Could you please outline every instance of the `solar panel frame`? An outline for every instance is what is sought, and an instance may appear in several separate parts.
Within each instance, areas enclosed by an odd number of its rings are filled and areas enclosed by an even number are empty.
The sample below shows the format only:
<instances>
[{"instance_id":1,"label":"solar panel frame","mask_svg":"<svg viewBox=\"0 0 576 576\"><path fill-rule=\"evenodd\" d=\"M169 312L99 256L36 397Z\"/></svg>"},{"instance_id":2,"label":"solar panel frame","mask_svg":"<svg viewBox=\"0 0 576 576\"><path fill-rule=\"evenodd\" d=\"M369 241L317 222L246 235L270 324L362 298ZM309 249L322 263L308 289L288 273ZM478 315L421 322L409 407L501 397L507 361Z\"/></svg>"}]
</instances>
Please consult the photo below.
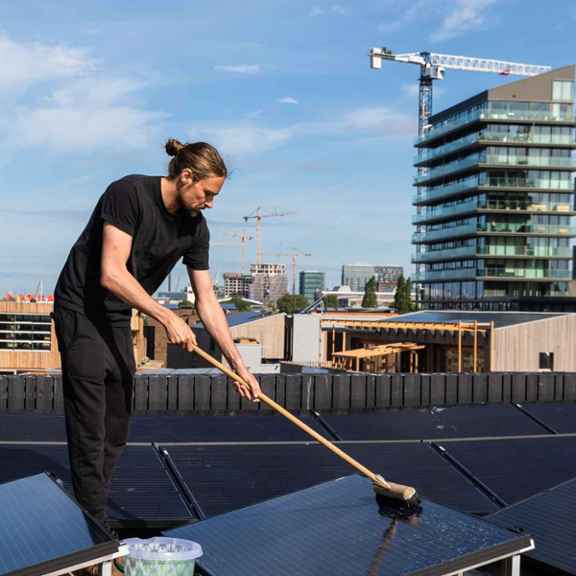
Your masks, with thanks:
<instances>
[{"instance_id":1,"label":"solar panel frame","mask_svg":"<svg viewBox=\"0 0 576 576\"><path fill-rule=\"evenodd\" d=\"M3 486L27 483L36 483L41 480L65 501L70 503L75 510L81 511L89 526L90 534L98 535L103 540L89 548L38 562L8 571L0 572L1 576L39 576L66 569L75 567L79 565L111 556L119 551L119 542L111 538L98 523L85 512L78 505L58 484L50 475L45 473L0 485L0 502ZM0 553L0 565L6 556Z\"/></svg>"}]
</instances>

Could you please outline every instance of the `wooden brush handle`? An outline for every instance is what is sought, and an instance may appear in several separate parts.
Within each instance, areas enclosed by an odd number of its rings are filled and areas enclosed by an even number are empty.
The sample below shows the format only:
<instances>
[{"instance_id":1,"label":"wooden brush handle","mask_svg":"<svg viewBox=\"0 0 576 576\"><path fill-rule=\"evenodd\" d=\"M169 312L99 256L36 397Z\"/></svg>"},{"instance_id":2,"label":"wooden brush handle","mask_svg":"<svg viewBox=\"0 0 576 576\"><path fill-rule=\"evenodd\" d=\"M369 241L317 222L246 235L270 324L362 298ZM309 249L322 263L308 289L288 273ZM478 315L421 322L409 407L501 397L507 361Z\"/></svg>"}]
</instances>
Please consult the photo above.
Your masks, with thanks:
<instances>
[{"instance_id":1,"label":"wooden brush handle","mask_svg":"<svg viewBox=\"0 0 576 576\"><path fill-rule=\"evenodd\" d=\"M408 500L416 494L416 490L412 487L386 481L382 476L376 474L357 461L341 449L298 418L279 404L262 392L258 395L258 399L264 402L274 410L288 419L298 427L316 440L368 478L375 484L396 495L403 500ZM245 380L229 368L221 363L199 347L195 347L193 351L229 377L244 386L249 387Z\"/></svg>"}]
</instances>

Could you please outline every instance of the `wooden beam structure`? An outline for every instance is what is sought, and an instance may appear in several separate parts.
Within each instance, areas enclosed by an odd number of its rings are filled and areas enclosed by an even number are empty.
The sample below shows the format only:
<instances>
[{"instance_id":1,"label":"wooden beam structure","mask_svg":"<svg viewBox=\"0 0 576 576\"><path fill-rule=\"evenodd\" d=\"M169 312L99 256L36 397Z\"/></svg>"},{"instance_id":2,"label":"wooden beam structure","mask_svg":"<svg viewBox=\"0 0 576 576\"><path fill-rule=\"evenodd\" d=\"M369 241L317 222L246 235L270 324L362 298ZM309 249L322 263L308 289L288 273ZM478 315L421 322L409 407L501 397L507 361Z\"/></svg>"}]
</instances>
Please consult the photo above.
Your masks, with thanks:
<instances>
[{"instance_id":1,"label":"wooden beam structure","mask_svg":"<svg viewBox=\"0 0 576 576\"><path fill-rule=\"evenodd\" d=\"M392 343L376 346L337 352L333 354L336 366L348 370L361 371L361 361L370 362L381 369L383 363L382 360L390 356L394 356L394 364L399 354L406 351L410 353L410 372L417 372L418 362L417 350L426 349L426 346L413 343L400 343ZM388 361L385 366L388 368Z\"/></svg>"},{"instance_id":2,"label":"wooden beam structure","mask_svg":"<svg viewBox=\"0 0 576 576\"><path fill-rule=\"evenodd\" d=\"M425 330L435 332L466 332L473 333L475 332L483 334L491 329L491 323L485 322L481 323L477 321L469 322L407 322L383 321L357 320L336 319L321 321L323 327L332 329L341 328L349 330L353 329L390 330L403 330L420 331Z\"/></svg>"}]
</instances>

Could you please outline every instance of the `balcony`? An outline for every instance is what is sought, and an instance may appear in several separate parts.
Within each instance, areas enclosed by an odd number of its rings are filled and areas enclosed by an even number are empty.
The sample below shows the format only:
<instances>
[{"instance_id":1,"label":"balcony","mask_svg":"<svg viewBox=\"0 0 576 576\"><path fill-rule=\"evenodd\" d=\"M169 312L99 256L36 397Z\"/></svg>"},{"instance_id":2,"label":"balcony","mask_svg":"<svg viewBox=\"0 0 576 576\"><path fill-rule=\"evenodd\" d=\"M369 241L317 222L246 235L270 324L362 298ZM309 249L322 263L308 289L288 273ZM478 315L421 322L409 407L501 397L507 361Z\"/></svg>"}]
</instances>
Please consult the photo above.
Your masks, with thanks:
<instances>
[{"instance_id":1,"label":"balcony","mask_svg":"<svg viewBox=\"0 0 576 576\"><path fill-rule=\"evenodd\" d=\"M442 239L446 239L456 237L470 236L475 235L477 228L477 223L473 223L469 224L466 224L443 229L421 232L417 232L412 235L412 243L422 243L433 242Z\"/></svg>"},{"instance_id":2,"label":"balcony","mask_svg":"<svg viewBox=\"0 0 576 576\"><path fill-rule=\"evenodd\" d=\"M556 236L571 237L576 235L576 227L568 225L543 225L527 223L515 226L507 225L500 223L489 222L484 224L478 224L476 227L477 232L486 234L531 235Z\"/></svg>"},{"instance_id":3,"label":"balcony","mask_svg":"<svg viewBox=\"0 0 576 576\"><path fill-rule=\"evenodd\" d=\"M475 268L464 268L462 269L418 272L414 274L414 281L418 282L440 280L476 279L477 271Z\"/></svg>"},{"instance_id":4,"label":"balcony","mask_svg":"<svg viewBox=\"0 0 576 576\"><path fill-rule=\"evenodd\" d=\"M480 164L482 160L479 154L474 154L464 159L451 162L431 169L427 173L415 177L414 180L415 184L421 184L424 182L432 180L444 175L459 172L467 168Z\"/></svg>"},{"instance_id":5,"label":"balcony","mask_svg":"<svg viewBox=\"0 0 576 576\"><path fill-rule=\"evenodd\" d=\"M418 192L413 195L413 203L417 204L446 197L457 195L464 191L474 189L483 184L486 179L481 179L477 176L474 176L446 185L431 187L422 192Z\"/></svg>"},{"instance_id":6,"label":"balcony","mask_svg":"<svg viewBox=\"0 0 576 576\"><path fill-rule=\"evenodd\" d=\"M449 207L436 207L432 210L428 210L422 214L412 216L412 223L417 224L462 214L474 212L477 208L477 198L472 199Z\"/></svg>"},{"instance_id":7,"label":"balcony","mask_svg":"<svg viewBox=\"0 0 576 576\"><path fill-rule=\"evenodd\" d=\"M518 134L506 134L485 130L480 131L466 136L435 148L423 148L414 158L414 164L417 166L425 162L429 162L458 150L477 143L483 143L488 144L492 143L549 145L552 146L576 146L576 141L572 135L548 135L532 133Z\"/></svg>"},{"instance_id":8,"label":"balcony","mask_svg":"<svg viewBox=\"0 0 576 576\"><path fill-rule=\"evenodd\" d=\"M488 155L477 163L483 164L503 166L525 166L535 168L556 168L560 170L576 170L576 159L571 158L551 157L532 157L528 156L514 157L508 157L492 155Z\"/></svg>"},{"instance_id":9,"label":"balcony","mask_svg":"<svg viewBox=\"0 0 576 576\"><path fill-rule=\"evenodd\" d=\"M508 188L531 189L554 190L560 190L573 191L573 183L569 180L556 180L529 178L520 178L503 176L499 177L482 178L478 185L487 188Z\"/></svg>"},{"instance_id":10,"label":"balcony","mask_svg":"<svg viewBox=\"0 0 576 576\"><path fill-rule=\"evenodd\" d=\"M466 246L461 248L442 250L433 250L419 254L414 254L412 257L412 262L418 263L420 262L439 261L451 259L475 257L476 253L476 246Z\"/></svg>"},{"instance_id":11,"label":"balcony","mask_svg":"<svg viewBox=\"0 0 576 576\"><path fill-rule=\"evenodd\" d=\"M491 246L486 246L482 248L478 248L478 254L483 256L502 257L500 258L515 257L558 258L572 258L572 251L570 247L552 248L543 247L521 246L516 247L512 246L503 246L493 245Z\"/></svg>"},{"instance_id":12,"label":"balcony","mask_svg":"<svg viewBox=\"0 0 576 576\"><path fill-rule=\"evenodd\" d=\"M564 270L524 269L520 268L515 270L512 269L504 270L500 267L496 268L488 268L478 271L477 277L485 279L490 278L518 279L533 280L548 280L552 281L557 280L571 280L572 275L570 270Z\"/></svg>"},{"instance_id":13,"label":"balcony","mask_svg":"<svg viewBox=\"0 0 576 576\"><path fill-rule=\"evenodd\" d=\"M505 109L486 103L480 108L462 113L438 124L429 129L425 134L416 140L416 145L420 145L433 140L443 135L477 121L496 121L525 122L560 123L569 124L574 122L574 114L569 112L563 113L559 111L543 110L524 110L511 108Z\"/></svg>"}]
</instances>

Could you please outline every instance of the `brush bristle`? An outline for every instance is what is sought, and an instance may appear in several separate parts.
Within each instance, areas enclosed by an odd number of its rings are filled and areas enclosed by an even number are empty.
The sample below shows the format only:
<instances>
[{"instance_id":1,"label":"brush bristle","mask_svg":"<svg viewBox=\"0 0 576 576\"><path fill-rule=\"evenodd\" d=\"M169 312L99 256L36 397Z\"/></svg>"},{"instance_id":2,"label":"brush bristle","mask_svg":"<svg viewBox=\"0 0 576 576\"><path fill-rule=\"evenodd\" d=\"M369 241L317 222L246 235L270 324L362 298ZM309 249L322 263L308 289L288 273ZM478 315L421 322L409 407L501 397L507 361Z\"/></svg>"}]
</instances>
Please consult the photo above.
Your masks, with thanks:
<instances>
[{"instance_id":1,"label":"brush bristle","mask_svg":"<svg viewBox=\"0 0 576 576\"><path fill-rule=\"evenodd\" d=\"M416 515L420 515L422 511L421 502L420 498L416 495L406 501L390 495L385 495L382 493L376 493L376 499L380 514L388 517L405 519Z\"/></svg>"}]
</instances>

